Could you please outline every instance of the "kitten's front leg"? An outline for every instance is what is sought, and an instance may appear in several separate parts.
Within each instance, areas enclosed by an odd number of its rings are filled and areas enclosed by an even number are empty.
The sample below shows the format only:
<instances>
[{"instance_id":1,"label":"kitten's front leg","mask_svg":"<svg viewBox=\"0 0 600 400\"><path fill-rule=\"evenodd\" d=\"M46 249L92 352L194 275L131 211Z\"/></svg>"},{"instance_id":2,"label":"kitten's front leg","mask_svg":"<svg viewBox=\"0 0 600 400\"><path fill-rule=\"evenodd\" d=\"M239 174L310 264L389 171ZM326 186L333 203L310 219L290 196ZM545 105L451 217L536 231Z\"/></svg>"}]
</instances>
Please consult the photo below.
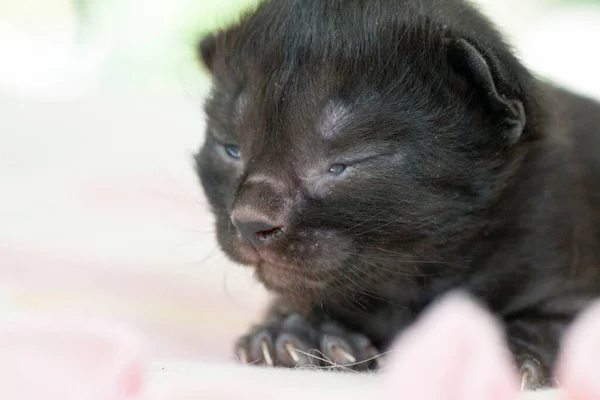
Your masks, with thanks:
<instances>
[{"instance_id":1,"label":"kitten's front leg","mask_svg":"<svg viewBox=\"0 0 600 400\"><path fill-rule=\"evenodd\" d=\"M361 333L352 331L330 318L317 307L307 314L302 313L286 302L281 300L276 300L262 323L252 328L249 333L241 337L236 343L235 352L239 361L246 364L254 364L289 368L307 366L312 366L335 369L349 369L357 371L372 371L378 369L380 361L380 354L367 337Z\"/></svg>"}]
</instances>

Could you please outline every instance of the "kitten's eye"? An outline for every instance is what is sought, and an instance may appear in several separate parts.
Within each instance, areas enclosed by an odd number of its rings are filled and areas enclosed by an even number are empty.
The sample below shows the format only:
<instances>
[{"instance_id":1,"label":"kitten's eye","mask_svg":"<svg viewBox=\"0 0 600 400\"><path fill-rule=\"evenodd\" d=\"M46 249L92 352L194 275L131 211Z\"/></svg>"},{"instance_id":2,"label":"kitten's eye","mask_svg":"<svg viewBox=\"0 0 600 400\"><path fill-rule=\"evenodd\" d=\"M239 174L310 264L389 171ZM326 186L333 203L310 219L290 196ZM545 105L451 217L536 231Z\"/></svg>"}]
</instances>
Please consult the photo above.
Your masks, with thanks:
<instances>
[{"instance_id":1,"label":"kitten's eye","mask_svg":"<svg viewBox=\"0 0 600 400\"><path fill-rule=\"evenodd\" d=\"M329 173L335 175L339 175L343 173L346 169L346 166L343 164L333 164L329 169Z\"/></svg>"},{"instance_id":2,"label":"kitten's eye","mask_svg":"<svg viewBox=\"0 0 600 400\"><path fill-rule=\"evenodd\" d=\"M240 150L239 146L232 144L227 144L229 145L225 145L225 151L231 158L238 159L240 158Z\"/></svg>"}]
</instances>

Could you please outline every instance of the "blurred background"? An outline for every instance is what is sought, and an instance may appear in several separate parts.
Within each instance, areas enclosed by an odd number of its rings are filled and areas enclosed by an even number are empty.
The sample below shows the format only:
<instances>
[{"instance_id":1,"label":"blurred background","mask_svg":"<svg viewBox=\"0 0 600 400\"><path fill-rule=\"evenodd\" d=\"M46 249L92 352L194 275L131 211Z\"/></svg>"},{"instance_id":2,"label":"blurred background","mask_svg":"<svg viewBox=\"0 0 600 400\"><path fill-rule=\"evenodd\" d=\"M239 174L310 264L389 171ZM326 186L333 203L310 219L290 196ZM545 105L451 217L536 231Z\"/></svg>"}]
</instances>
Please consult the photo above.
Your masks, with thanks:
<instances>
[{"instance_id":1,"label":"blurred background","mask_svg":"<svg viewBox=\"0 0 600 400\"><path fill-rule=\"evenodd\" d=\"M231 265L215 247L211 217L192 169L191 157L202 141L203 130L202 99L209 87L209 80L196 61L195 44L202 35L233 20L254 0L0 0L0 316L22 311L82 312L110 316L132 323L148 336L157 357L228 357L231 340L257 317L266 296L247 270ZM585 94L600 98L600 0L482 0L474 2L504 30L524 62L540 75Z\"/></svg>"}]
</instances>

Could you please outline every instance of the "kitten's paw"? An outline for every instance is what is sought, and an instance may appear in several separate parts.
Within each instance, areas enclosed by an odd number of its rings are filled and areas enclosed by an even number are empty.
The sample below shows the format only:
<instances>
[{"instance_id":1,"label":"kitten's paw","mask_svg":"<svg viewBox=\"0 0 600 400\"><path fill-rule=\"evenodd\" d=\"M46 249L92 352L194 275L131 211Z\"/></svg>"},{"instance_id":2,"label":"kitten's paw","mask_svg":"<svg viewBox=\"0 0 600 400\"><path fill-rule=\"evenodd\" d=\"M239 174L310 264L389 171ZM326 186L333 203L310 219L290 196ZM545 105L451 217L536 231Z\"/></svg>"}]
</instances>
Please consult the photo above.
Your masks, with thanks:
<instances>
[{"instance_id":1,"label":"kitten's paw","mask_svg":"<svg viewBox=\"0 0 600 400\"><path fill-rule=\"evenodd\" d=\"M552 380L544 370L542 366L536 358L525 356L520 358L519 362L521 381L521 391L533 391L551 388L553 384Z\"/></svg>"},{"instance_id":2,"label":"kitten's paw","mask_svg":"<svg viewBox=\"0 0 600 400\"><path fill-rule=\"evenodd\" d=\"M292 368L312 366L327 369L335 369L359 371L372 371L381 367L381 356L367 337L359 333L352 332L333 322L317 323L312 323L297 313L280 318L273 319L258 327L238 340L235 347L235 352L239 361L245 364L253 364Z\"/></svg>"}]
</instances>

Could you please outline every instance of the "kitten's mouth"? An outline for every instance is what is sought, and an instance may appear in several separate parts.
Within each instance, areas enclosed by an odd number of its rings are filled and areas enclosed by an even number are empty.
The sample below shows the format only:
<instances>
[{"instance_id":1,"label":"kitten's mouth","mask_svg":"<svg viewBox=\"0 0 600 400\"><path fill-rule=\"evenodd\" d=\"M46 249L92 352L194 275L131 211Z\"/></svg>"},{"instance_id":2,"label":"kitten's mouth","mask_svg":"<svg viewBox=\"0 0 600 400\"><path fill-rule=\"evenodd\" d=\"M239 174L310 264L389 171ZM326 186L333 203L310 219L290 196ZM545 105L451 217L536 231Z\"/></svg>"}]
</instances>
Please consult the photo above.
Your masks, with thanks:
<instances>
[{"instance_id":1,"label":"kitten's mouth","mask_svg":"<svg viewBox=\"0 0 600 400\"><path fill-rule=\"evenodd\" d=\"M238 256L239 260L238 261L243 264L250 266L256 266L260 264L260 263L264 261L261 256L255 248L249 244L245 243L239 243L236 247L236 252Z\"/></svg>"},{"instance_id":2,"label":"kitten's mouth","mask_svg":"<svg viewBox=\"0 0 600 400\"><path fill-rule=\"evenodd\" d=\"M269 249L264 249L258 250L250 243L244 240L240 240L237 244L237 252L240 258L241 263L257 268L262 264L279 265L288 263L288 258L284 255Z\"/></svg>"},{"instance_id":3,"label":"kitten's mouth","mask_svg":"<svg viewBox=\"0 0 600 400\"><path fill-rule=\"evenodd\" d=\"M257 278L271 288L275 290L279 289L298 288L302 287L309 288L321 288L325 286L325 282L286 262L286 257L269 251L260 253L252 245L240 243L237 247L240 263L253 267Z\"/></svg>"},{"instance_id":4,"label":"kitten's mouth","mask_svg":"<svg viewBox=\"0 0 600 400\"><path fill-rule=\"evenodd\" d=\"M255 267L255 275L268 287L275 290L297 289L304 288L317 289L324 288L326 285L324 281L315 279L306 275L296 269L278 264L272 264L264 261L258 263Z\"/></svg>"}]
</instances>

